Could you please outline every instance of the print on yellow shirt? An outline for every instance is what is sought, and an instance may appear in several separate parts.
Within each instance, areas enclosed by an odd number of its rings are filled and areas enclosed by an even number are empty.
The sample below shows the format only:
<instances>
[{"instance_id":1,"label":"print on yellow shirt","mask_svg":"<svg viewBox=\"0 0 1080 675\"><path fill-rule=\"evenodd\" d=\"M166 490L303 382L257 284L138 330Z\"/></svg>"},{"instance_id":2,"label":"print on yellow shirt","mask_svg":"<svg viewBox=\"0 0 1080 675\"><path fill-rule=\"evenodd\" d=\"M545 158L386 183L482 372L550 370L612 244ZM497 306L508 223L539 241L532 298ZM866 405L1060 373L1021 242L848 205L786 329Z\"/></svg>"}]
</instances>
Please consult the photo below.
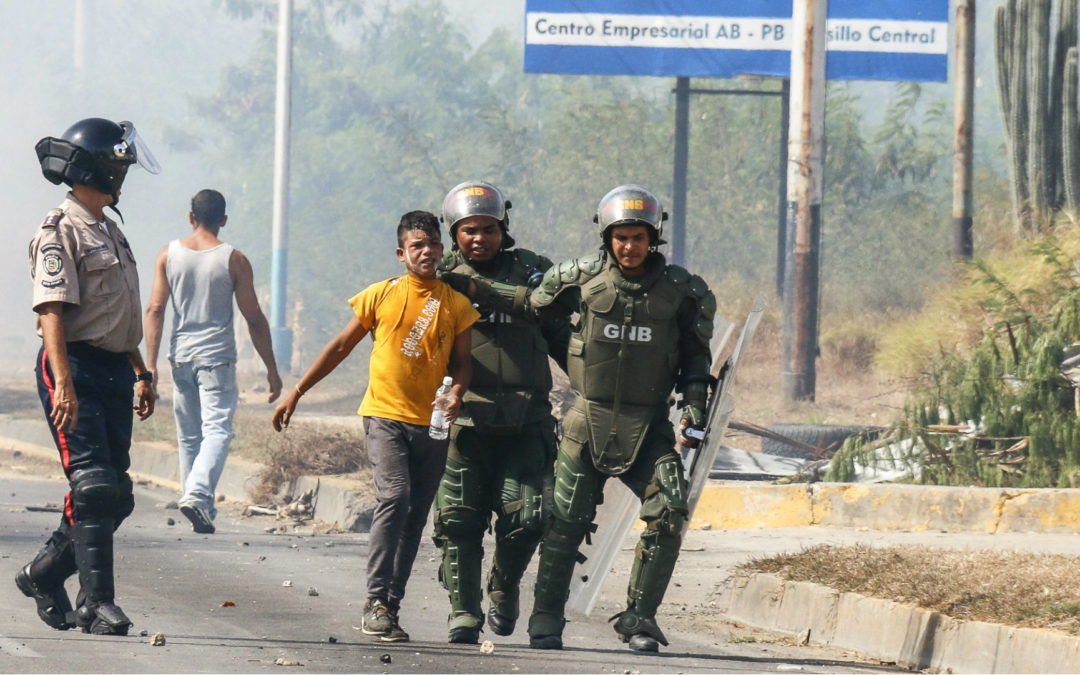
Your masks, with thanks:
<instances>
[{"instance_id":1,"label":"print on yellow shirt","mask_svg":"<svg viewBox=\"0 0 1080 675\"><path fill-rule=\"evenodd\" d=\"M480 316L467 298L440 281L401 276L373 284L349 300L355 314L364 326L371 331L374 344L371 355L368 387L358 413L365 416L381 417L418 425L427 425L430 419L434 394L446 373L454 338L469 328Z\"/></svg>"}]
</instances>

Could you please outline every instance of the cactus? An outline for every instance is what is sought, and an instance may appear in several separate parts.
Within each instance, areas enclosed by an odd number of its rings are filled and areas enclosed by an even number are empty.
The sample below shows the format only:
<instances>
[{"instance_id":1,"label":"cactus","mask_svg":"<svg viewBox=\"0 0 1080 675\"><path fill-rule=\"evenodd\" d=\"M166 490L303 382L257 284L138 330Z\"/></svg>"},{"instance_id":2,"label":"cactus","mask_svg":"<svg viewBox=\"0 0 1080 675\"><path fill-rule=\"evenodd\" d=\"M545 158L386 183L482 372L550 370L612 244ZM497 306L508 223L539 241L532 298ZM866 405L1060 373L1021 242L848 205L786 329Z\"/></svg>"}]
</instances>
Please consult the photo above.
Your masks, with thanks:
<instances>
[{"instance_id":1,"label":"cactus","mask_svg":"<svg viewBox=\"0 0 1080 675\"><path fill-rule=\"evenodd\" d=\"M1051 63L1050 21L1054 0L1009 0L995 11L995 58L997 66L997 80L1008 148L1017 226L1021 232L1033 232L1051 224L1063 205L1074 211L1080 191L1077 153L1069 142L1078 136L1074 73L1071 80L1065 71L1070 52L1077 44L1077 0L1059 0ZM1071 100L1067 91L1071 86L1074 91Z\"/></svg>"},{"instance_id":2,"label":"cactus","mask_svg":"<svg viewBox=\"0 0 1080 675\"><path fill-rule=\"evenodd\" d=\"M1076 47L1068 49L1064 70L1063 95L1062 140L1063 163L1062 184L1064 195L1064 205L1075 219L1080 202L1080 186L1078 172L1080 167L1080 116L1077 109L1078 101L1077 96L1080 56Z\"/></svg>"}]
</instances>

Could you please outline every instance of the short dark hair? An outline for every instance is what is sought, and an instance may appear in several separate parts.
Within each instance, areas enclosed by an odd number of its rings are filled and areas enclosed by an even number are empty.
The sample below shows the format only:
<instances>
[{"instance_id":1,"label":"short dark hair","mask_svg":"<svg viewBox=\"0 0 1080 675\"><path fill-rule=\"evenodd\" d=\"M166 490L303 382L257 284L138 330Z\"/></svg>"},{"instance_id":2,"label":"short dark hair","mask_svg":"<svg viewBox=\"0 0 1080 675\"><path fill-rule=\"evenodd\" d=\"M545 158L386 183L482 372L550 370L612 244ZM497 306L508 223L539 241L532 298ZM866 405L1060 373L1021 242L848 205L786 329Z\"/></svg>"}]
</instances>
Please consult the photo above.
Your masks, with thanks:
<instances>
[{"instance_id":1,"label":"short dark hair","mask_svg":"<svg viewBox=\"0 0 1080 675\"><path fill-rule=\"evenodd\" d=\"M405 213L402 217L397 228L397 237L399 248L403 248L408 231L419 230L432 237L438 237L441 241L441 232L438 219L432 212L418 210Z\"/></svg>"},{"instance_id":2,"label":"short dark hair","mask_svg":"<svg viewBox=\"0 0 1080 675\"><path fill-rule=\"evenodd\" d=\"M192 198L191 205L191 211L197 223L203 226L215 227L222 223L226 215L226 203L222 193L212 189L203 189Z\"/></svg>"}]
</instances>

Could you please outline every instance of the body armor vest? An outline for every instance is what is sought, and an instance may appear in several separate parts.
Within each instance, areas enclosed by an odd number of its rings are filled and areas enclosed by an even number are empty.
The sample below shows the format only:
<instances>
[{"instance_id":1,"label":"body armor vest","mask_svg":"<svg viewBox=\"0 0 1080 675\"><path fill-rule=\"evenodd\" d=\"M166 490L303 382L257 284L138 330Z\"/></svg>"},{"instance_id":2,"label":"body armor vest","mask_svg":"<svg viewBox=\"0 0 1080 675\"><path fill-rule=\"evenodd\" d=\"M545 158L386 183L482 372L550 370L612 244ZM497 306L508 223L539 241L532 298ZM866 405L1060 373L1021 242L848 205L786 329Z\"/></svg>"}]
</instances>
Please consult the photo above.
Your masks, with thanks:
<instances>
[{"instance_id":1,"label":"body armor vest","mask_svg":"<svg viewBox=\"0 0 1080 675\"><path fill-rule=\"evenodd\" d=\"M516 433L523 423L535 421L551 414L548 395L552 387L547 345L538 323L495 310L472 325L472 377L470 386L463 399L463 408L456 424L475 427L481 432ZM519 249L512 251L501 251L498 255L496 272L491 276L478 272L458 250L445 256L440 269L510 284L525 286L533 273L543 272L550 263L530 251Z\"/></svg>"},{"instance_id":2,"label":"body armor vest","mask_svg":"<svg viewBox=\"0 0 1080 675\"><path fill-rule=\"evenodd\" d=\"M578 332L571 335L568 352L568 373L572 388L581 396L576 404L582 407L587 423L591 456L597 468L609 474L621 474L633 463L650 422L656 417L658 407L665 406L675 385L679 367L679 329L676 314L687 292L672 281L665 266L658 266L639 278L628 278L623 275L610 263L594 277L580 279L582 308Z\"/></svg>"}]
</instances>

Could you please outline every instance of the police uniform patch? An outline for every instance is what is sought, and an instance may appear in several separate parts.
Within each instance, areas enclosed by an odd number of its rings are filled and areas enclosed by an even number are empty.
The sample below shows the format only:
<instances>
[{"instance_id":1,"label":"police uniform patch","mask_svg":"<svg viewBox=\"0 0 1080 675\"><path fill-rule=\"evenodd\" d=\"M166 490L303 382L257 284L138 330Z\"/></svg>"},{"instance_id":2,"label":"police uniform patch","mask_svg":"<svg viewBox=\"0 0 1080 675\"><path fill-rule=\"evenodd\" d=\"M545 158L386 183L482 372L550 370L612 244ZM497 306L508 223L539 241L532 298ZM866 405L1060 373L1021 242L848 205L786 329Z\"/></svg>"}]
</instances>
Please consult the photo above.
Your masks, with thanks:
<instances>
[{"instance_id":1,"label":"police uniform patch","mask_svg":"<svg viewBox=\"0 0 1080 675\"><path fill-rule=\"evenodd\" d=\"M42 224L42 227L55 227L61 219L63 215L63 211L60 209L54 209L49 211Z\"/></svg>"},{"instance_id":2,"label":"police uniform patch","mask_svg":"<svg viewBox=\"0 0 1080 675\"><path fill-rule=\"evenodd\" d=\"M53 250L62 251L64 246L56 243L48 243L41 246L40 251L43 253Z\"/></svg>"},{"instance_id":3,"label":"police uniform patch","mask_svg":"<svg viewBox=\"0 0 1080 675\"><path fill-rule=\"evenodd\" d=\"M66 285L66 280L62 278L61 279L45 280L41 280L41 286L48 288L54 288Z\"/></svg>"},{"instance_id":4,"label":"police uniform patch","mask_svg":"<svg viewBox=\"0 0 1080 675\"><path fill-rule=\"evenodd\" d=\"M48 276L55 276L61 273L63 269L63 261L60 255L53 253L48 253L43 257L42 264L42 269Z\"/></svg>"}]
</instances>

